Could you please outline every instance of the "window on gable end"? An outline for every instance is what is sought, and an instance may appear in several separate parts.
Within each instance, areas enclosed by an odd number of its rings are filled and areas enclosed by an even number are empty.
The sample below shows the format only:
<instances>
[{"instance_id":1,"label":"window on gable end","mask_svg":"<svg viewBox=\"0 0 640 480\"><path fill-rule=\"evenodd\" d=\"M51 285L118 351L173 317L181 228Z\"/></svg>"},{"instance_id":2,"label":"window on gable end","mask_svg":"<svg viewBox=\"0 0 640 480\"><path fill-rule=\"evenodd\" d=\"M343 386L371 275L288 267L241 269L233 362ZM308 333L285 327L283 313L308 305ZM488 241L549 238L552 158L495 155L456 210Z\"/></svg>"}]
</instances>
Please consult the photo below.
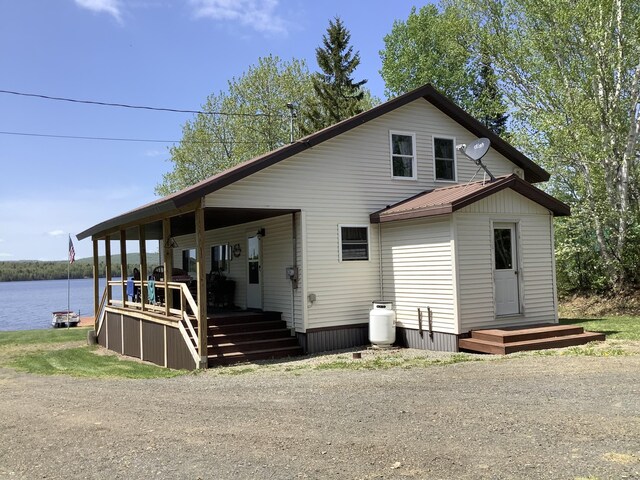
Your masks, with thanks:
<instances>
[{"instance_id":1,"label":"window on gable end","mask_svg":"<svg viewBox=\"0 0 640 480\"><path fill-rule=\"evenodd\" d=\"M414 133L408 132L390 131L390 138L391 163L392 173L392 178L397 179L411 179L415 180L417 177L417 170L415 137Z\"/></svg>"},{"instance_id":2,"label":"window on gable end","mask_svg":"<svg viewBox=\"0 0 640 480\"><path fill-rule=\"evenodd\" d=\"M455 148L455 139L451 138L443 138L433 137L435 180L440 181L456 181Z\"/></svg>"}]
</instances>

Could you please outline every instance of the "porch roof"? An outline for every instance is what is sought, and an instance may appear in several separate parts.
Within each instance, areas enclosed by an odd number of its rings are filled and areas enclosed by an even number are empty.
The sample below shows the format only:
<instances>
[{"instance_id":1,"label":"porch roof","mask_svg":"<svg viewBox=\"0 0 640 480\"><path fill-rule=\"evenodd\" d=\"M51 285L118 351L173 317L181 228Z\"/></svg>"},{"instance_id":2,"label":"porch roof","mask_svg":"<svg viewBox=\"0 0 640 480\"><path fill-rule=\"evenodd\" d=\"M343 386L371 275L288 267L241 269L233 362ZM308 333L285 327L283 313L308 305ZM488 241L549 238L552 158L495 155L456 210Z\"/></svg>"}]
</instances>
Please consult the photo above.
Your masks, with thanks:
<instances>
[{"instance_id":1,"label":"porch roof","mask_svg":"<svg viewBox=\"0 0 640 480\"><path fill-rule=\"evenodd\" d=\"M474 203L507 188L511 189L551 211L556 216L570 216L570 207L513 174L499 177L494 182L485 182L481 181L429 190L373 213L369 216L371 223L378 223L448 214Z\"/></svg>"},{"instance_id":2,"label":"porch roof","mask_svg":"<svg viewBox=\"0 0 640 480\"><path fill-rule=\"evenodd\" d=\"M213 208L204 208L205 230L211 230L279 216L298 212L298 209L257 209L212 207ZM171 232L172 237L195 233L195 211L189 211L170 218ZM144 231L146 240L162 240L162 220L156 220L143 224ZM124 228L127 240L139 240L138 224ZM115 230L110 235L111 239L117 241L120 237L120 230Z\"/></svg>"},{"instance_id":3,"label":"porch roof","mask_svg":"<svg viewBox=\"0 0 640 480\"><path fill-rule=\"evenodd\" d=\"M523 169L526 180L530 182L545 181L549 179L549 173L459 107L429 84L427 84L412 91L388 101L378 106L272 151L242 163L204 180L192 186L133 210L105 221L77 234L78 240L119 228L120 226L137 223L148 223L159 217L177 215L180 210L209 194L238 181L268 167L302 152L418 99L423 98L476 136L490 138L492 148Z\"/></svg>"}]
</instances>

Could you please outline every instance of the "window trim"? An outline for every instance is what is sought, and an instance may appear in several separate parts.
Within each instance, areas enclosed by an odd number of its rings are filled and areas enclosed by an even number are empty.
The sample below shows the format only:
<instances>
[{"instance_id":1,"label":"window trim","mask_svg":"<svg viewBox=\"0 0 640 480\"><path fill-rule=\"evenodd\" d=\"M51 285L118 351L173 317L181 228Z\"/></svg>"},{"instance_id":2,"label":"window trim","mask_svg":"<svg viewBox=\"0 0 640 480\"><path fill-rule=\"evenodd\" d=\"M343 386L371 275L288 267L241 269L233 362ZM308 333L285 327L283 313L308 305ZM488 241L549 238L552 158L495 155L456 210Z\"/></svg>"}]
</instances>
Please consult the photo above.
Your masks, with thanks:
<instances>
[{"instance_id":1,"label":"window trim","mask_svg":"<svg viewBox=\"0 0 640 480\"><path fill-rule=\"evenodd\" d=\"M457 166L456 136L440 135L432 135L432 149L433 171L433 176L434 182L451 183L458 183ZM453 144L453 168L454 178L453 180L443 179L438 179L436 175L436 166L435 143L435 139L451 140Z\"/></svg>"},{"instance_id":2,"label":"window trim","mask_svg":"<svg viewBox=\"0 0 640 480\"><path fill-rule=\"evenodd\" d=\"M415 132L402 131L396 130L389 130L389 137L391 178L394 180L413 181L417 181L417 163L416 140L416 136ZM393 135L399 135L408 136L412 137L412 176L395 176L393 169L393 140L392 142ZM399 155L403 157L409 157L406 155Z\"/></svg>"},{"instance_id":3,"label":"window trim","mask_svg":"<svg viewBox=\"0 0 640 480\"><path fill-rule=\"evenodd\" d=\"M368 262L371 260L370 239L370 230L369 225L365 224L338 224L338 244L339 262L353 262L364 261ZM367 233L367 258L349 259L343 259L342 252L343 252L342 245L343 247L342 238L342 227L349 228L365 228Z\"/></svg>"}]
</instances>

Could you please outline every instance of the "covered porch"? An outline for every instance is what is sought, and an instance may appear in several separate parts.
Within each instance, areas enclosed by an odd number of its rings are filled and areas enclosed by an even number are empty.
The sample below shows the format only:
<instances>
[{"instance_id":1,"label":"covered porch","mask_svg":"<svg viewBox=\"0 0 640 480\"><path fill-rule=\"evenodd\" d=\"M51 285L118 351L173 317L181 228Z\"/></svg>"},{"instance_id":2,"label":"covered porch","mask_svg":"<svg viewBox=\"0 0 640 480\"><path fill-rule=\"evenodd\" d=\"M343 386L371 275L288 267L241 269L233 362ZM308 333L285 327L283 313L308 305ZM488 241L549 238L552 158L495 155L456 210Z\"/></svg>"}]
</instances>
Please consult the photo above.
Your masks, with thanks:
<instances>
[{"instance_id":1,"label":"covered porch","mask_svg":"<svg viewBox=\"0 0 640 480\"><path fill-rule=\"evenodd\" d=\"M246 308L247 301L238 301L232 293L215 290L216 279L225 278L213 267L226 257L214 260L213 246L221 247L222 255L232 255L233 246L213 239L216 231L224 231L228 228L249 229L268 222L289 226L279 236L288 235L289 253L278 268L283 278L287 268L296 273L298 266L296 223L299 209L284 209L207 207L202 199L182 206L169 205L166 198L97 225L79 234L78 239L91 237L93 242L93 264L95 329L98 342L104 347L167 367L192 369L230 362L229 358L240 360L302 353L298 343L279 312L262 312L262 305L254 307L255 312L246 316L237 308L233 308L235 319L229 320L229 311L235 304ZM158 241L160 265L148 264L147 241ZM262 277L260 259L256 257L255 268L251 267L246 245L236 246L244 254L238 263L245 263ZM127 261L127 247L132 241L138 243L139 261L133 265ZM121 278L113 276L115 265L112 250L114 241L119 246ZM267 345L254 344L258 340L251 336L252 331L264 331L273 342ZM104 253L104 272L106 287L101 292L98 281L102 273L99 258L100 248ZM253 235L258 241L267 233L263 227L255 230ZM290 293L297 289L297 279L287 280ZM250 353L241 351L233 346L245 345ZM247 324L246 335L242 338L242 321ZM186 254L187 266L178 263ZM222 325L233 326L221 330ZM260 281L256 288L263 288Z\"/></svg>"}]
</instances>

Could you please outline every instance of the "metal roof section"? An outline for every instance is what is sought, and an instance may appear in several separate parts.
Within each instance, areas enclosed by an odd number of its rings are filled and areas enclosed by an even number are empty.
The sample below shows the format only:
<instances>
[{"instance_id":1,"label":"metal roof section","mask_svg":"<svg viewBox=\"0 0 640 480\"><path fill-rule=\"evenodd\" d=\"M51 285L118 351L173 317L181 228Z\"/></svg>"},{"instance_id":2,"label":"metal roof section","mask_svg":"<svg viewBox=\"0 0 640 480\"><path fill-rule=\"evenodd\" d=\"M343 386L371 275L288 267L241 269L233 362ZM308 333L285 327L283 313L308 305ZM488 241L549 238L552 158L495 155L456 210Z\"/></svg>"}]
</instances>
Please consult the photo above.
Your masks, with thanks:
<instances>
[{"instance_id":1,"label":"metal roof section","mask_svg":"<svg viewBox=\"0 0 640 480\"><path fill-rule=\"evenodd\" d=\"M481 181L430 190L409 198L370 215L370 223L381 223L400 220L423 218L432 216L449 214L507 188L511 189L549 210L556 216L570 216L570 207L513 174L499 177L491 183Z\"/></svg>"}]
</instances>

